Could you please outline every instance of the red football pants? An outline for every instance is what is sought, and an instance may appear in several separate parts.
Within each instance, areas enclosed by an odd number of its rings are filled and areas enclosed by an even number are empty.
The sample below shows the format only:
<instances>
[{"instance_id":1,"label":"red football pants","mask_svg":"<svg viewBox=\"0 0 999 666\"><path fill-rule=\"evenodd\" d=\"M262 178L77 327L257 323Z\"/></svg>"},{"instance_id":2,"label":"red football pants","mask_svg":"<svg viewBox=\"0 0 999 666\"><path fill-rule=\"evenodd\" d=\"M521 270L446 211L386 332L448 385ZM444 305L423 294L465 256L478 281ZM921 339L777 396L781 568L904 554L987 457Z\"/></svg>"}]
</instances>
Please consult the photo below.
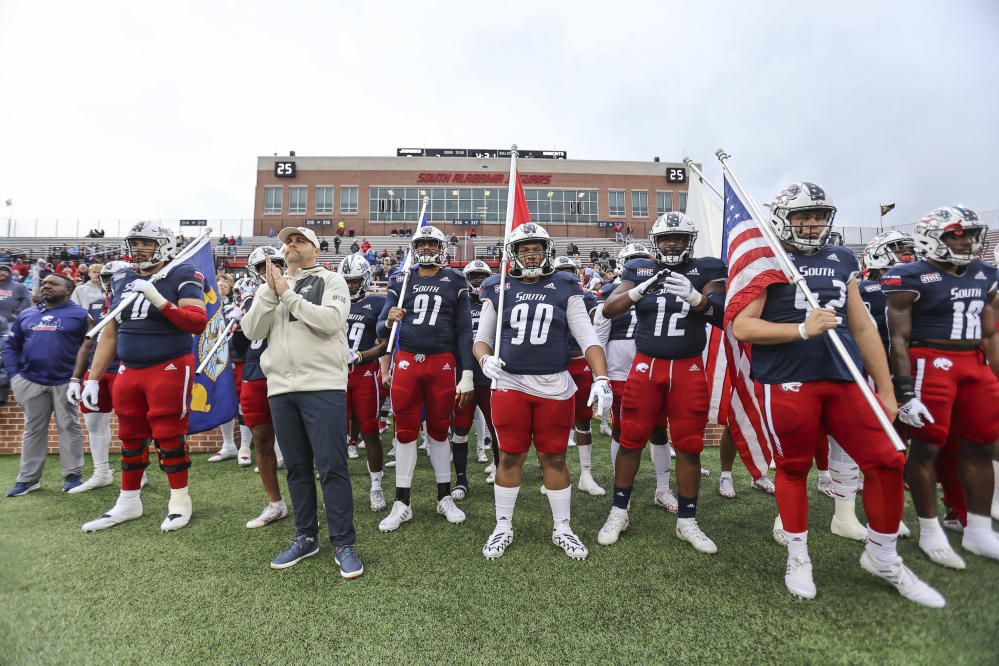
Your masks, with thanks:
<instances>
[{"instance_id":1,"label":"red football pants","mask_svg":"<svg viewBox=\"0 0 999 666\"><path fill-rule=\"evenodd\" d=\"M356 417L359 423L362 436L378 435L381 399L380 392L379 366L376 360L359 366L351 366L348 377L348 383L346 397L348 426L352 422L352 418Z\"/></svg>"},{"instance_id":2,"label":"red football pants","mask_svg":"<svg viewBox=\"0 0 999 666\"><path fill-rule=\"evenodd\" d=\"M676 450L698 455L703 449L703 433L707 422L708 402L708 388L700 356L684 359L656 359L637 353L622 396L620 444L632 450L644 448L654 428L668 421L672 446Z\"/></svg>"},{"instance_id":3,"label":"red football pants","mask_svg":"<svg viewBox=\"0 0 999 666\"><path fill-rule=\"evenodd\" d=\"M404 444L416 441L421 425L421 416L425 406L425 417L429 436L436 441L446 441L454 406L456 386L455 358L450 352L428 355L399 351L395 356L390 394L395 417L396 437L399 442Z\"/></svg>"},{"instance_id":4,"label":"red football pants","mask_svg":"<svg viewBox=\"0 0 999 666\"><path fill-rule=\"evenodd\" d=\"M570 431L573 425L574 399L559 400L540 397L514 390L494 390L491 395L493 424L500 450L513 455L526 453L530 448L532 440L537 451L553 455L564 454L567 450Z\"/></svg>"},{"instance_id":5,"label":"red football pants","mask_svg":"<svg viewBox=\"0 0 999 666\"><path fill-rule=\"evenodd\" d=\"M995 416L995 409L999 401L999 381L985 362L980 350L947 351L922 347L911 347L909 353L916 395L927 408L935 422L911 431L912 437L931 445L943 447L953 426L960 438L984 445L992 445L999 437L999 420Z\"/></svg>"},{"instance_id":6,"label":"red football pants","mask_svg":"<svg viewBox=\"0 0 999 666\"><path fill-rule=\"evenodd\" d=\"M593 381L592 372L585 357L571 359L567 368L577 388L574 398L574 423L587 423L587 432L589 429L589 423L593 415L593 407L587 405Z\"/></svg>"}]
</instances>

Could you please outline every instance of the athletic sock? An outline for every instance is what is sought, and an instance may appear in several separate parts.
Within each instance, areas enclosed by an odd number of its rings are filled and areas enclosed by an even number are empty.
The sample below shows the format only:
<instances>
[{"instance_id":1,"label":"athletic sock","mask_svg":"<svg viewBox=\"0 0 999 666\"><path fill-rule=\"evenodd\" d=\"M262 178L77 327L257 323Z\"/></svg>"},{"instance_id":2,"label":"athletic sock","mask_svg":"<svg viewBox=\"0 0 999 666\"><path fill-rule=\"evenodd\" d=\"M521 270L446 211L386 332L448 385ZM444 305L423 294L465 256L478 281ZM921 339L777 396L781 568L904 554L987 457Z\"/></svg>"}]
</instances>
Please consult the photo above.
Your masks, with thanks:
<instances>
[{"instance_id":1,"label":"athletic sock","mask_svg":"<svg viewBox=\"0 0 999 666\"><path fill-rule=\"evenodd\" d=\"M480 449L485 447L485 441L488 431L484 416L480 408L476 407L474 415L474 425L476 434L477 446Z\"/></svg>"},{"instance_id":2,"label":"athletic sock","mask_svg":"<svg viewBox=\"0 0 999 666\"><path fill-rule=\"evenodd\" d=\"M614 487L613 500L613 506L627 511L630 502L630 498L633 486L623 488L615 485Z\"/></svg>"},{"instance_id":3,"label":"athletic sock","mask_svg":"<svg viewBox=\"0 0 999 666\"><path fill-rule=\"evenodd\" d=\"M84 420L87 430L93 464L94 475L101 474L106 474L110 472L109 459L109 452L112 436L110 425L111 413L104 413L95 412L84 414Z\"/></svg>"},{"instance_id":4,"label":"athletic sock","mask_svg":"<svg viewBox=\"0 0 999 666\"><path fill-rule=\"evenodd\" d=\"M240 436L240 449L245 449L249 451L252 439L252 434L250 428L244 424L239 424Z\"/></svg>"},{"instance_id":5,"label":"athletic sock","mask_svg":"<svg viewBox=\"0 0 999 666\"><path fill-rule=\"evenodd\" d=\"M724 471L723 469L720 474L720 478L723 479L727 479L731 480L732 478L732 473L729 469L729 471Z\"/></svg>"},{"instance_id":6,"label":"athletic sock","mask_svg":"<svg viewBox=\"0 0 999 666\"><path fill-rule=\"evenodd\" d=\"M678 518L695 518L696 516L697 497L686 497L678 493L677 497L678 503Z\"/></svg>"},{"instance_id":7,"label":"athletic sock","mask_svg":"<svg viewBox=\"0 0 999 666\"><path fill-rule=\"evenodd\" d=\"M795 557L808 558L807 539L807 531L799 533L795 533L785 532L787 540L788 557Z\"/></svg>"},{"instance_id":8,"label":"athletic sock","mask_svg":"<svg viewBox=\"0 0 999 666\"><path fill-rule=\"evenodd\" d=\"M451 477L451 448L446 440L436 440L429 437L428 452L438 485L446 484L450 487Z\"/></svg>"},{"instance_id":9,"label":"athletic sock","mask_svg":"<svg viewBox=\"0 0 999 666\"><path fill-rule=\"evenodd\" d=\"M569 526L571 511L571 486L560 490L548 490L547 495L550 505L553 517L554 531L559 532L564 532L571 531Z\"/></svg>"},{"instance_id":10,"label":"athletic sock","mask_svg":"<svg viewBox=\"0 0 999 666\"><path fill-rule=\"evenodd\" d=\"M585 445L579 444L577 448L579 456L581 474L591 474L592 462L592 444Z\"/></svg>"},{"instance_id":11,"label":"athletic sock","mask_svg":"<svg viewBox=\"0 0 999 666\"><path fill-rule=\"evenodd\" d=\"M965 528L965 532L978 533L992 533L992 520L990 515L980 515L969 512L967 515L967 524Z\"/></svg>"},{"instance_id":12,"label":"athletic sock","mask_svg":"<svg viewBox=\"0 0 999 666\"><path fill-rule=\"evenodd\" d=\"M610 447L611 457L612 471L616 471L616 459L618 452L620 448L620 442L617 440L612 438Z\"/></svg>"},{"instance_id":13,"label":"athletic sock","mask_svg":"<svg viewBox=\"0 0 999 666\"><path fill-rule=\"evenodd\" d=\"M438 502L451 494L450 478L447 482L437 482L437 496Z\"/></svg>"},{"instance_id":14,"label":"athletic sock","mask_svg":"<svg viewBox=\"0 0 999 666\"><path fill-rule=\"evenodd\" d=\"M380 489L382 485L382 479L384 474L383 470L378 472L368 472L371 480L372 489L376 488Z\"/></svg>"},{"instance_id":15,"label":"athletic sock","mask_svg":"<svg viewBox=\"0 0 999 666\"><path fill-rule=\"evenodd\" d=\"M872 557L881 562L887 563L893 561L898 557L896 548L897 540L897 532L892 534L879 533L868 525L868 541L865 547L866 550Z\"/></svg>"},{"instance_id":16,"label":"athletic sock","mask_svg":"<svg viewBox=\"0 0 999 666\"><path fill-rule=\"evenodd\" d=\"M657 492L669 488L669 478L671 466L669 448L666 444L659 445L655 444L650 444L650 454L653 464L656 476Z\"/></svg>"},{"instance_id":17,"label":"athletic sock","mask_svg":"<svg viewBox=\"0 0 999 666\"><path fill-rule=\"evenodd\" d=\"M404 443L396 441L396 499L408 505L410 501L410 489L417 460L417 445L416 441Z\"/></svg>"},{"instance_id":18,"label":"athletic sock","mask_svg":"<svg viewBox=\"0 0 999 666\"><path fill-rule=\"evenodd\" d=\"M467 472L468 444L468 434L463 435L453 435L451 439L453 458L453 463L456 474L459 478L464 477Z\"/></svg>"},{"instance_id":19,"label":"athletic sock","mask_svg":"<svg viewBox=\"0 0 999 666\"><path fill-rule=\"evenodd\" d=\"M396 501L399 501L407 505L411 505L411 488L407 487L402 487L396 486Z\"/></svg>"},{"instance_id":20,"label":"athletic sock","mask_svg":"<svg viewBox=\"0 0 999 666\"><path fill-rule=\"evenodd\" d=\"M236 418L234 418L220 425L220 428L223 439L222 451L235 451L236 447L234 435L235 430Z\"/></svg>"},{"instance_id":21,"label":"athletic sock","mask_svg":"<svg viewBox=\"0 0 999 666\"><path fill-rule=\"evenodd\" d=\"M509 488L494 484L494 498L497 528L501 528L512 530L512 518L520 488L519 486Z\"/></svg>"}]
</instances>

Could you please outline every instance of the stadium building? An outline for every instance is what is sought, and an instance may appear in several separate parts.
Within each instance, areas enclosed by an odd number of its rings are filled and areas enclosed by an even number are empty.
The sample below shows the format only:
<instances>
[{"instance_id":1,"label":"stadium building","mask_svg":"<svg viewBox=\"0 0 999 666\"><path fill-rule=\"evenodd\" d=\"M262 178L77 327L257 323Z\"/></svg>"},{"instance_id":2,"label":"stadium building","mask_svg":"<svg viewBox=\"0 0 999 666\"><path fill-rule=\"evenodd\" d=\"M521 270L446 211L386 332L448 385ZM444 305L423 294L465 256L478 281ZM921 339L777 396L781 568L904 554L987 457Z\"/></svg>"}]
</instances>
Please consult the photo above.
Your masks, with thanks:
<instances>
[{"instance_id":1,"label":"stadium building","mask_svg":"<svg viewBox=\"0 0 999 666\"><path fill-rule=\"evenodd\" d=\"M418 220L423 196L429 196L429 221L449 234L467 235L474 227L478 236L502 236L506 212L510 160L508 151L473 149L400 149L395 157L276 156L258 157L253 234L260 237L286 226L308 226L321 235L333 235L341 222L359 236L388 236L393 229L413 228ZM681 163L660 162L658 157L647 162L567 159L565 151L519 151L518 168L533 221L543 225L555 236L607 238L615 225L632 226L636 237L644 237L658 216L671 210L686 211L688 170Z\"/></svg>"}]
</instances>

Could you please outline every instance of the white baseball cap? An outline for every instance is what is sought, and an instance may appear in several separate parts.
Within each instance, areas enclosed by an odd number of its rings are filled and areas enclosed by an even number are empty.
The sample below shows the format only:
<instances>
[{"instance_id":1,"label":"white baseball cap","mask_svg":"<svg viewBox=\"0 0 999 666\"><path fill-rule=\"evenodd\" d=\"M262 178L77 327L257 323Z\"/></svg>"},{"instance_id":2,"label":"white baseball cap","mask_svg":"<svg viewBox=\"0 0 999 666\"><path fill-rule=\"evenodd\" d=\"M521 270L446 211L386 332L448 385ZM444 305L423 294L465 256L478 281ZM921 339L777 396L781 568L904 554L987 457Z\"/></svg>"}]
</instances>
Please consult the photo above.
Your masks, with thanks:
<instances>
[{"instance_id":1,"label":"white baseball cap","mask_svg":"<svg viewBox=\"0 0 999 666\"><path fill-rule=\"evenodd\" d=\"M282 229L278 235L279 239L284 243L287 243L287 239L291 234L296 233L301 234L311 242L315 247L319 248L319 241L314 231L305 227L287 227Z\"/></svg>"}]
</instances>

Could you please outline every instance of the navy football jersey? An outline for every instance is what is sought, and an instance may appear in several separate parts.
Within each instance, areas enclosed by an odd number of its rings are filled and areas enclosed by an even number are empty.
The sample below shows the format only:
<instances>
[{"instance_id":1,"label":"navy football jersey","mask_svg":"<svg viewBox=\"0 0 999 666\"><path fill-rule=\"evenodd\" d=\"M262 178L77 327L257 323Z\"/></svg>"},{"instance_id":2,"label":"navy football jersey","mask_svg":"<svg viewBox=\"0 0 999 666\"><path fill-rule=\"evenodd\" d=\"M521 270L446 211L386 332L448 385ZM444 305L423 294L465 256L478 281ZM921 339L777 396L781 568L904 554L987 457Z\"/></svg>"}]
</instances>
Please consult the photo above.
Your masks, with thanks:
<instances>
[{"instance_id":1,"label":"navy football jersey","mask_svg":"<svg viewBox=\"0 0 999 666\"><path fill-rule=\"evenodd\" d=\"M808 339L773 345L752 345L751 365L753 379L765 384L827 380L852 381L852 377L832 345L827 334ZM847 286L859 271L859 263L851 250L843 246L824 245L811 255L789 252L788 256L800 272L822 307L835 309L839 324L836 331L858 369L863 367L857 343L847 329ZM803 323L810 309L800 290L786 282L768 286L765 306L761 316L764 320L777 323Z\"/></svg>"},{"instance_id":2,"label":"navy football jersey","mask_svg":"<svg viewBox=\"0 0 999 666\"><path fill-rule=\"evenodd\" d=\"M391 327L387 325L388 310L397 305L407 310L399 327L399 349L415 354L454 353L461 369L470 369L475 364L472 355L471 318L469 312L468 282L462 272L449 268L442 268L434 276L421 277L415 268L411 273L404 297L404 302L399 305L398 300L403 281L403 275L399 274L390 279L383 309L378 318L378 336L387 338Z\"/></svg>"},{"instance_id":3,"label":"navy football jersey","mask_svg":"<svg viewBox=\"0 0 999 666\"><path fill-rule=\"evenodd\" d=\"M889 336L887 324L887 298L883 292L880 281L863 280L858 283L859 292L866 308L877 326L878 332L887 353L889 346Z\"/></svg>"},{"instance_id":4,"label":"navy football jersey","mask_svg":"<svg viewBox=\"0 0 999 666\"><path fill-rule=\"evenodd\" d=\"M882 277L882 288L884 292L907 291L916 293L916 299L912 306L912 321L911 340L936 339L973 340L982 338L981 315L987 303L987 295L997 288L997 268L979 260L972 260L960 275L953 275L938 269L925 261L895 265Z\"/></svg>"},{"instance_id":5,"label":"navy football jersey","mask_svg":"<svg viewBox=\"0 0 999 666\"><path fill-rule=\"evenodd\" d=\"M364 351L376 345L377 336L376 327L379 316L384 308L386 297L369 293L359 301L351 303L350 310L345 324L348 343L352 351Z\"/></svg>"},{"instance_id":6,"label":"navy football jersey","mask_svg":"<svg viewBox=\"0 0 999 666\"><path fill-rule=\"evenodd\" d=\"M262 370L260 361L263 353L267 347L267 340L266 338L258 340L248 340L248 345L245 352L242 373L242 381L247 381L264 380L266 377ZM253 297L251 296L243 300L242 307L244 312L248 312L252 306L253 301ZM241 331L237 330L233 337L242 335Z\"/></svg>"},{"instance_id":7,"label":"navy football jersey","mask_svg":"<svg viewBox=\"0 0 999 666\"><path fill-rule=\"evenodd\" d=\"M570 360L568 339L570 335L566 311L569 299L574 296L582 296L578 278L563 272L556 272L529 285L513 277L507 277L502 320L500 358L506 363L504 370L512 374L529 375L553 374L566 370ZM482 285L483 298L490 301L494 309L498 311L499 291L499 279L488 278Z\"/></svg>"},{"instance_id":8,"label":"navy football jersey","mask_svg":"<svg viewBox=\"0 0 999 666\"><path fill-rule=\"evenodd\" d=\"M637 325L634 335L637 352L654 358L671 359L689 358L700 355L706 344L705 322L704 313L692 309L688 303L660 289L646 294L635 306ZM669 270L686 276L697 291L702 291L707 284L725 280L727 276L726 266L719 258L707 257L694 259ZM631 259L626 263L622 279L638 285L655 275L663 266L653 259Z\"/></svg>"},{"instance_id":9,"label":"navy football jersey","mask_svg":"<svg viewBox=\"0 0 999 666\"><path fill-rule=\"evenodd\" d=\"M90 304L87 308L88 315L90 316L94 326L100 323L108 311L108 296L103 296ZM118 372L119 368L119 361L116 355L107 368L104 374L114 374ZM99 342L95 340L90 352L87 365L88 368L92 365L94 356Z\"/></svg>"},{"instance_id":10,"label":"navy football jersey","mask_svg":"<svg viewBox=\"0 0 999 666\"><path fill-rule=\"evenodd\" d=\"M584 300L584 304L587 314L591 314L597 307L597 301L596 297L592 292L583 290L582 295ZM570 333L568 342L571 353L575 355L582 355L583 350L581 350L579 344Z\"/></svg>"},{"instance_id":11,"label":"navy football jersey","mask_svg":"<svg viewBox=\"0 0 999 666\"><path fill-rule=\"evenodd\" d=\"M472 327L472 338L474 342L477 333L481 317L482 305L482 301L479 294L473 290L470 290L469 304ZM491 385L491 380L485 376L480 367L477 363L473 363L473 384L477 386Z\"/></svg>"},{"instance_id":12,"label":"navy football jersey","mask_svg":"<svg viewBox=\"0 0 999 666\"><path fill-rule=\"evenodd\" d=\"M119 359L129 367L141 368L150 367L192 352L193 336L177 328L155 307L140 294L127 308L118 315L118 336L117 349ZM204 299L205 279L191 264L182 264L175 267L167 277L155 282L155 288L165 299L176 304L183 298ZM132 269L124 269L112 275L112 295L111 310L116 307L125 294L125 288L135 279L149 279L153 276L141 276Z\"/></svg>"}]
</instances>

